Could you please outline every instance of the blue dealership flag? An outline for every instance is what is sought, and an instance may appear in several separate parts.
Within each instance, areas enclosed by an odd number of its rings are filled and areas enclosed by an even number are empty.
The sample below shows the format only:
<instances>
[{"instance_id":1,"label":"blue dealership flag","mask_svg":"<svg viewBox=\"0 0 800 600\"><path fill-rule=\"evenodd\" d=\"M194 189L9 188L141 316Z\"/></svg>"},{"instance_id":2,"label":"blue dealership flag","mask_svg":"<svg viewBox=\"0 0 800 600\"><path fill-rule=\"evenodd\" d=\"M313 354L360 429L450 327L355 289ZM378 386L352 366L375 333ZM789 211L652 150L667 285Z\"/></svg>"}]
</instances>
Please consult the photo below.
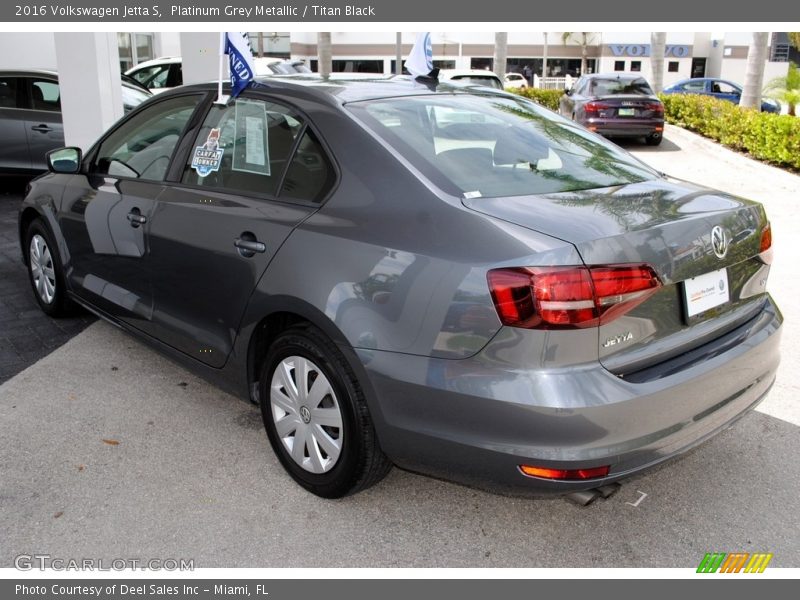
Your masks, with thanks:
<instances>
[{"instance_id":1,"label":"blue dealership flag","mask_svg":"<svg viewBox=\"0 0 800 600\"><path fill-rule=\"evenodd\" d=\"M432 46L430 32L419 32L416 41L405 63L406 69L415 77L421 77L436 76L434 74Z\"/></svg>"},{"instance_id":2,"label":"blue dealership flag","mask_svg":"<svg viewBox=\"0 0 800 600\"><path fill-rule=\"evenodd\" d=\"M255 68L248 34L240 32L224 32L221 37L220 55L228 55L229 59L230 75L232 88L231 97L236 98L249 84L254 78ZM222 99L221 86L221 71L219 95Z\"/></svg>"}]
</instances>

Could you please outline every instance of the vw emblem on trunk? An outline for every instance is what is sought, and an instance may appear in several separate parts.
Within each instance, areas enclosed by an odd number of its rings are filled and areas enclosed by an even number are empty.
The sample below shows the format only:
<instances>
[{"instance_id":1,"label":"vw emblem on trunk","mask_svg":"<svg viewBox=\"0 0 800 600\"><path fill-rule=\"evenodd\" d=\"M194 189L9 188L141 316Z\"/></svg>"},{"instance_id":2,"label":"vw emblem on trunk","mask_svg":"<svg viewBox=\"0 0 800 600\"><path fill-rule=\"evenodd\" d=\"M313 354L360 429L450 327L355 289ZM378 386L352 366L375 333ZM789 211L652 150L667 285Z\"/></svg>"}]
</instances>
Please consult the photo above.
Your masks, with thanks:
<instances>
[{"instance_id":1,"label":"vw emblem on trunk","mask_svg":"<svg viewBox=\"0 0 800 600\"><path fill-rule=\"evenodd\" d=\"M727 237L723 228L719 226L715 226L711 231L711 244L715 255L721 259L726 256L728 249L728 242Z\"/></svg>"}]
</instances>

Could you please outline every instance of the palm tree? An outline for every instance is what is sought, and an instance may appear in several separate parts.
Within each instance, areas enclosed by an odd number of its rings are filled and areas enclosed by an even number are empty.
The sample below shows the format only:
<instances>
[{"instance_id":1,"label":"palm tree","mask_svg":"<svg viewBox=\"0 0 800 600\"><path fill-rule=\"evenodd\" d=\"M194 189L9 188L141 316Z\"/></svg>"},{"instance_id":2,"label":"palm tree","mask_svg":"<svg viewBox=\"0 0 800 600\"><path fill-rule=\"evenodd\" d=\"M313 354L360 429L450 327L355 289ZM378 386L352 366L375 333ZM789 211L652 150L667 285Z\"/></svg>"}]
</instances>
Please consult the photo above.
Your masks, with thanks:
<instances>
[{"instance_id":1,"label":"palm tree","mask_svg":"<svg viewBox=\"0 0 800 600\"><path fill-rule=\"evenodd\" d=\"M763 84L764 73L767 56L768 32L754 32L751 44L749 48L745 76L744 87L739 105L746 108L759 108L761 104L761 92Z\"/></svg>"},{"instance_id":2,"label":"palm tree","mask_svg":"<svg viewBox=\"0 0 800 600\"><path fill-rule=\"evenodd\" d=\"M789 114L795 116L796 114L796 107L800 102L800 70L793 63L789 63L789 68L786 77L778 77L771 80L764 89L767 95L787 104Z\"/></svg>"},{"instance_id":3,"label":"palm tree","mask_svg":"<svg viewBox=\"0 0 800 600\"><path fill-rule=\"evenodd\" d=\"M570 39L574 39L581 45L581 75L586 74L587 65L588 47L593 41L594 34L591 32L562 32L562 43L567 44Z\"/></svg>"},{"instance_id":4,"label":"palm tree","mask_svg":"<svg viewBox=\"0 0 800 600\"><path fill-rule=\"evenodd\" d=\"M658 94L663 90L664 68L664 64L666 36L666 32L655 32L651 34L651 55L650 59L651 63L652 79L651 81L654 92Z\"/></svg>"},{"instance_id":5,"label":"palm tree","mask_svg":"<svg viewBox=\"0 0 800 600\"><path fill-rule=\"evenodd\" d=\"M317 41L318 51L318 72L323 77L329 76L332 70L332 53L331 32L319 32Z\"/></svg>"},{"instance_id":6,"label":"palm tree","mask_svg":"<svg viewBox=\"0 0 800 600\"><path fill-rule=\"evenodd\" d=\"M507 32L495 32L495 46L493 62L494 71L503 82L505 77L507 62Z\"/></svg>"}]
</instances>

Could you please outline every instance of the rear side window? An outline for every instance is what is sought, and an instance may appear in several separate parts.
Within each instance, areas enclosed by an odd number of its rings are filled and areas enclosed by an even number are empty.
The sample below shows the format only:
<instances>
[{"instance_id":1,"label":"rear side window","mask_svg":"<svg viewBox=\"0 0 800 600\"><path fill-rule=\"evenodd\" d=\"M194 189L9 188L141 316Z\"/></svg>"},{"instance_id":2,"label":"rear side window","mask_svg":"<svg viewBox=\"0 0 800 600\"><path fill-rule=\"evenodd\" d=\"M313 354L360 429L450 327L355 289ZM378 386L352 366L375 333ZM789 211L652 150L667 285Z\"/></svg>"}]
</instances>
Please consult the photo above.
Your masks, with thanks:
<instances>
[{"instance_id":1,"label":"rear side window","mask_svg":"<svg viewBox=\"0 0 800 600\"><path fill-rule=\"evenodd\" d=\"M157 181L164 179L174 150L186 125L203 96L192 95L173 98L159 102L138 113L119 127L101 143L94 165L94 172L112 176Z\"/></svg>"},{"instance_id":2,"label":"rear side window","mask_svg":"<svg viewBox=\"0 0 800 600\"><path fill-rule=\"evenodd\" d=\"M18 79L14 77L2 77L0 80L0 108L19 108L17 100Z\"/></svg>"},{"instance_id":3,"label":"rear side window","mask_svg":"<svg viewBox=\"0 0 800 600\"><path fill-rule=\"evenodd\" d=\"M182 182L188 185L220 189L251 195L319 202L331 186L334 173L329 160L317 139L298 114L285 106L260 99L239 98L230 106L214 105L209 112L192 148L183 172Z\"/></svg>"}]
</instances>

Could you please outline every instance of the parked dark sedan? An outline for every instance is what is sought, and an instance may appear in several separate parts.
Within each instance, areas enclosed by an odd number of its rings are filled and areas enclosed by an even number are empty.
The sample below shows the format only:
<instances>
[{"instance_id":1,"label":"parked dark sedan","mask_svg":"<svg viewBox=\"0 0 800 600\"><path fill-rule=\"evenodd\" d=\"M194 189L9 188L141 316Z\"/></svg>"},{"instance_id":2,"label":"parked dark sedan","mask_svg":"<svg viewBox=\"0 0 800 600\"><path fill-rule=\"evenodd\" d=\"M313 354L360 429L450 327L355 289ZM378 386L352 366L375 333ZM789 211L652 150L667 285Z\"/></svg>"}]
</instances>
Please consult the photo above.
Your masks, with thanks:
<instances>
[{"instance_id":1,"label":"parked dark sedan","mask_svg":"<svg viewBox=\"0 0 800 600\"><path fill-rule=\"evenodd\" d=\"M663 94L698 94L717 98L738 104L742 94L742 87L735 83L723 79L707 78L694 78L683 80L671 85L663 90ZM780 103L773 99L763 98L761 105L761 112L780 113L781 109Z\"/></svg>"},{"instance_id":2,"label":"parked dark sedan","mask_svg":"<svg viewBox=\"0 0 800 600\"><path fill-rule=\"evenodd\" d=\"M636 74L592 74L581 77L572 88L566 90L560 101L559 112L595 132L612 137L643 137L648 145L657 145L661 144L664 125L664 107L645 79Z\"/></svg>"},{"instance_id":3,"label":"parked dark sedan","mask_svg":"<svg viewBox=\"0 0 800 600\"><path fill-rule=\"evenodd\" d=\"M763 208L755 202L664 177L606 140L526 99L487 87L414 81L406 77L354 80L295 76L263 79L234 101L218 105L214 84L183 87L161 94L120 121L85 154L71 147L49 154L50 173L32 182L19 215L19 235L33 291L42 310L55 317L80 304L226 389L260 405L268 437L282 465L299 484L322 497L340 497L380 481L392 464L484 488L533 494L597 489L680 454L730 425L765 397L775 378L782 317L766 290L771 254L771 230Z\"/></svg>"},{"instance_id":4,"label":"parked dark sedan","mask_svg":"<svg viewBox=\"0 0 800 600\"><path fill-rule=\"evenodd\" d=\"M47 170L46 153L64 145L58 77L55 72L44 70L7 70L0 72L0 153L0 174L27 175L38 174ZM152 95L146 88L122 75L122 97L124 113L129 112Z\"/></svg>"}]
</instances>

